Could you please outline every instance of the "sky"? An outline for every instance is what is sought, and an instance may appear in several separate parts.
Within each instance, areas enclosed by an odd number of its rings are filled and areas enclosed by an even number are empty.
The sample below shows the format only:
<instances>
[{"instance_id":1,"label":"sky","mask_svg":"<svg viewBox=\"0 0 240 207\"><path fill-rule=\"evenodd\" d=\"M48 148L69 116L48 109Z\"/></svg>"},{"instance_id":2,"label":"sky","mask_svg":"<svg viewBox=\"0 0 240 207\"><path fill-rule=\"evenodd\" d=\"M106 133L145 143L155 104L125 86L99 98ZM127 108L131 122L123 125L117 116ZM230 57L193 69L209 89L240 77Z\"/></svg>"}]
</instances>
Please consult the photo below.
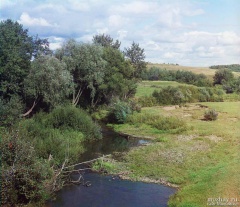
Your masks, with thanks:
<instances>
[{"instance_id":1,"label":"sky","mask_svg":"<svg viewBox=\"0 0 240 207\"><path fill-rule=\"evenodd\" d=\"M179 64L185 66L208 66L222 64L240 64L240 0L0 0L0 20L12 19L14 21L18 21L24 28L29 30L30 35L37 35L41 38L48 38L50 44L50 48L54 50L61 47L62 43L68 39L73 38L80 42L91 43L94 35L101 34L109 34L114 40L118 39L121 43L121 50L130 47L133 41L145 50L146 61L154 63L170 63Z\"/></svg>"}]
</instances>

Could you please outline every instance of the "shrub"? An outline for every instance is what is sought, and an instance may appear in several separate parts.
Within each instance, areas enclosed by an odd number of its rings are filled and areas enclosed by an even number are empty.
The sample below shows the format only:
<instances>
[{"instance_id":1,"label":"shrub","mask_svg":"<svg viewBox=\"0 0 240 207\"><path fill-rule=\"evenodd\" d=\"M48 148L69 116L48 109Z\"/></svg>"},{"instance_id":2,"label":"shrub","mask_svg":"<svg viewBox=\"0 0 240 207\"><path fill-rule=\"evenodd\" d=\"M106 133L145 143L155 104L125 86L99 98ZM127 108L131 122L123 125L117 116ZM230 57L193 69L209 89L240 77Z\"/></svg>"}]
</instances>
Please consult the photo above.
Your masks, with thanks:
<instances>
[{"instance_id":1,"label":"shrub","mask_svg":"<svg viewBox=\"0 0 240 207\"><path fill-rule=\"evenodd\" d=\"M9 101L6 101L1 98L0 99L0 125L3 126L8 126L8 127L13 125L18 121L19 121L20 116L23 112L24 108L24 106L21 99L17 96L15 95L16 96L12 96Z\"/></svg>"},{"instance_id":2,"label":"shrub","mask_svg":"<svg viewBox=\"0 0 240 207\"><path fill-rule=\"evenodd\" d=\"M24 204L43 201L48 197L50 192L47 192L45 187L47 182L51 177L53 172L50 167L49 163L42 160L37 157L35 150L31 143L19 137L17 133L13 133L11 134L6 134L2 137L1 144L1 159L2 163L1 178L1 204L4 206L16 206L17 203L20 207Z\"/></svg>"},{"instance_id":3,"label":"shrub","mask_svg":"<svg viewBox=\"0 0 240 207\"><path fill-rule=\"evenodd\" d=\"M130 105L128 103L120 101L114 103L110 110L108 117L108 121L111 123L116 123L121 124L125 123L127 116L127 115L132 114L132 110Z\"/></svg>"},{"instance_id":4,"label":"shrub","mask_svg":"<svg viewBox=\"0 0 240 207\"><path fill-rule=\"evenodd\" d=\"M100 128L96 123L92 121L91 117L85 112L72 106L66 107L60 107L53 110L50 114L40 113L36 114L32 119L23 120L20 124L20 131L21 135L25 137L26 140L32 141L35 147L37 153L39 157L47 159L50 154L52 155L56 164L61 164L67 158L71 163L77 161L80 154L84 152L83 146L82 142L85 140L98 139L102 137L101 133Z\"/></svg>"},{"instance_id":5,"label":"shrub","mask_svg":"<svg viewBox=\"0 0 240 207\"><path fill-rule=\"evenodd\" d=\"M217 119L218 115L218 114L214 109L210 109L206 111L205 111L204 115L204 119L208 121L212 121Z\"/></svg>"},{"instance_id":6,"label":"shrub","mask_svg":"<svg viewBox=\"0 0 240 207\"><path fill-rule=\"evenodd\" d=\"M152 95L152 96L156 98L157 102L162 105L170 105L181 104L186 102L184 95L180 89L178 87L168 86L163 88L159 91L157 91L155 90Z\"/></svg>"},{"instance_id":7,"label":"shrub","mask_svg":"<svg viewBox=\"0 0 240 207\"><path fill-rule=\"evenodd\" d=\"M46 120L46 126L63 130L73 130L78 131L83 133L85 137L85 139L100 139L102 138L101 129L99 125L97 125L87 113L81 109L71 106L67 106L63 107L59 107L53 110L48 116Z\"/></svg>"},{"instance_id":8,"label":"shrub","mask_svg":"<svg viewBox=\"0 0 240 207\"><path fill-rule=\"evenodd\" d=\"M51 153L54 159L54 163L58 164L62 164L66 158L72 163L78 160L80 154L84 151L83 147L81 143L84 139L84 135L80 132L71 130L61 130L47 127L38 122L33 119L29 119L21 122L21 128L20 132L21 136L24 136L26 140L32 142L36 150L37 155L42 158L47 159Z\"/></svg>"},{"instance_id":9,"label":"shrub","mask_svg":"<svg viewBox=\"0 0 240 207\"><path fill-rule=\"evenodd\" d=\"M155 97L151 96L142 96L144 97L139 97L138 99L138 103L143 107L151 107L157 105L157 102Z\"/></svg>"}]
</instances>

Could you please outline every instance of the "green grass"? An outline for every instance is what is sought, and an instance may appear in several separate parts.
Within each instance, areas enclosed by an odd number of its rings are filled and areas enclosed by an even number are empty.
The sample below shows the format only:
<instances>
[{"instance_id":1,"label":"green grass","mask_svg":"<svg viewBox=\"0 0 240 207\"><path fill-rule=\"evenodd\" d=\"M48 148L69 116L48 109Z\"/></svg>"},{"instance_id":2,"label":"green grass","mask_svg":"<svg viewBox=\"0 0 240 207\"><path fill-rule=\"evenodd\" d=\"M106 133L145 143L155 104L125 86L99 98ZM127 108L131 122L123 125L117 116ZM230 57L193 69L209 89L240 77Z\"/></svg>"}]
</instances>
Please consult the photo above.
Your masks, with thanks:
<instances>
[{"instance_id":1,"label":"green grass","mask_svg":"<svg viewBox=\"0 0 240 207\"><path fill-rule=\"evenodd\" d=\"M135 96L136 97L148 96L152 94L154 90L158 90L162 87L173 86L188 85L186 84L179 83L175 81L143 81L138 85L137 90Z\"/></svg>"},{"instance_id":2,"label":"green grass","mask_svg":"<svg viewBox=\"0 0 240 207\"><path fill-rule=\"evenodd\" d=\"M158 114L165 116L174 116L184 120L187 124L187 131L172 133L168 131L162 131L146 124L142 124L139 119L135 119L135 124L114 125L115 129L119 131L131 134L151 137L156 141L149 145L131 150L125 157L127 167L132 173L132 177L146 177L154 179L165 179L166 181L180 185L180 190L169 200L169 206L194 206L203 207L207 206L207 199L220 197L225 198L240 198L240 102L214 102L212 103L200 103L204 106L215 109L219 114L217 121L204 121L203 118L206 108L202 107L198 104L189 104L184 107L148 107L142 109L142 114L146 113L155 115Z\"/></svg>"}]
</instances>

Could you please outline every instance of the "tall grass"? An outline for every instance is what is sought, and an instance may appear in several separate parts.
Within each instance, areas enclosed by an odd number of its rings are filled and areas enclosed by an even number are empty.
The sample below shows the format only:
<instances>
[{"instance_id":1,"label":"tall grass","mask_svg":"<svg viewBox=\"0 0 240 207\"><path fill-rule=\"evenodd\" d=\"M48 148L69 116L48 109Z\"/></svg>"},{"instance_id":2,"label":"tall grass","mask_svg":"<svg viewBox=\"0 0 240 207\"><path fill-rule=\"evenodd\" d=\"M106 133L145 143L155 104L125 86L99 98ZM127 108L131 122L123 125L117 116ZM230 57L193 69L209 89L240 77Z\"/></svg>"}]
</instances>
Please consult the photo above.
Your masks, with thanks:
<instances>
[{"instance_id":1,"label":"tall grass","mask_svg":"<svg viewBox=\"0 0 240 207\"><path fill-rule=\"evenodd\" d=\"M135 113L132 115L128 116L127 121L127 123L131 124L135 124L140 123L149 125L159 130L167 130L180 129L180 128L184 130L185 128L186 130L186 123L182 120L178 118L174 117L165 117L161 115L156 115L145 113Z\"/></svg>"},{"instance_id":2,"label":"tall grass","mask_svg":"<svg viewBox=\"0 0 240 207\"><path fill-rule=\"evenodd\" d=\"M25 120L20 123L20 130L21 136L30 141L33 142L35 148L38 156L47 159L50 155L54 157L54 161L60 164L67 158L70 162L74 162L78 160L80 154L84 152L83 146L82 142L86 140L99 139L102 137L101 133L100 128L90 117L87 113L80 109L70 106L65 107L61 107L57 108L50 113L46 114L41 112L31 119Z\"/></svg>"}]
</instances>

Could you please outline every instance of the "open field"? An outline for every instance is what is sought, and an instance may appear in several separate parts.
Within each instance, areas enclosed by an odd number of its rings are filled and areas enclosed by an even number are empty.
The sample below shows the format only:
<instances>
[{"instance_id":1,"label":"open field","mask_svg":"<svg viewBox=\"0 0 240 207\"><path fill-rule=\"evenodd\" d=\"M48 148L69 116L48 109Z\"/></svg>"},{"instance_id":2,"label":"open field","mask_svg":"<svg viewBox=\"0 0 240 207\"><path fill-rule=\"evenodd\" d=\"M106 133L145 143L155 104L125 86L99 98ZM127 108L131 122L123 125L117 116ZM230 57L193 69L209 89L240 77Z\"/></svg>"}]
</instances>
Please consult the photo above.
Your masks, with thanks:
<instances>
[{"instance_id":1,"label":"open field","mask_svg":"<svg viewBox=\"0 0 240 207\"><path fill-rule=\"evenodd\" d=\"M132 178L139 179L143 177L147 177L153 179L162 179L180 186L178 193L170 199L169 206L203 206L207 206L208 198L236 198L240 199L240 157L239 153L240 147L240 102L223 102L219 103L200 103L190 104L184 107L177 107L173 106L163 107L144 107L141 113L160 114L164 116L174 116L185 120L188 126L186 131L179 133L172 133L168 131L163 131L157 130L140 121L133 124L125 124L116 126L115 129L119 131L137 136L143 136L150 137L154 140L152 144L135 149L129 152L125 159L130 171L132 171ZM216 109L219 114L218 120L214 121L203 121L203 115L206 107Z\"/></svg>"},{"instance_id":2,"label":"open field","mask_svg":"<svg viewBox=\"0 0 240 207\"><path fill-rule=\"evenodd\" d=\"M154 90L161 88L159 87L175 86L186 85L188 84L180 83L179 83L175 81L143 81L138 84L137 91L135 95L135 97L147 96L152 94Z\"/></svg>"},{"instance_id":3,"label":"open field","mask_svg":"<svg viewBox=\"0 0 240 207\"><path fill-rule=\"evenodd\" d=\"M216 71L215 69L211 69L208 67L197 67L183 66L171 64L164 64L152 63L148 63L147 66L147 68L156 67L163 69L172 70L177 70L190 71L197 74L201 74L201 73L206 75L207 77L212 78L214 75ZM233 72L235 76L240 76L240 73L238 72Z\"/></svg>"}]
</instances>

